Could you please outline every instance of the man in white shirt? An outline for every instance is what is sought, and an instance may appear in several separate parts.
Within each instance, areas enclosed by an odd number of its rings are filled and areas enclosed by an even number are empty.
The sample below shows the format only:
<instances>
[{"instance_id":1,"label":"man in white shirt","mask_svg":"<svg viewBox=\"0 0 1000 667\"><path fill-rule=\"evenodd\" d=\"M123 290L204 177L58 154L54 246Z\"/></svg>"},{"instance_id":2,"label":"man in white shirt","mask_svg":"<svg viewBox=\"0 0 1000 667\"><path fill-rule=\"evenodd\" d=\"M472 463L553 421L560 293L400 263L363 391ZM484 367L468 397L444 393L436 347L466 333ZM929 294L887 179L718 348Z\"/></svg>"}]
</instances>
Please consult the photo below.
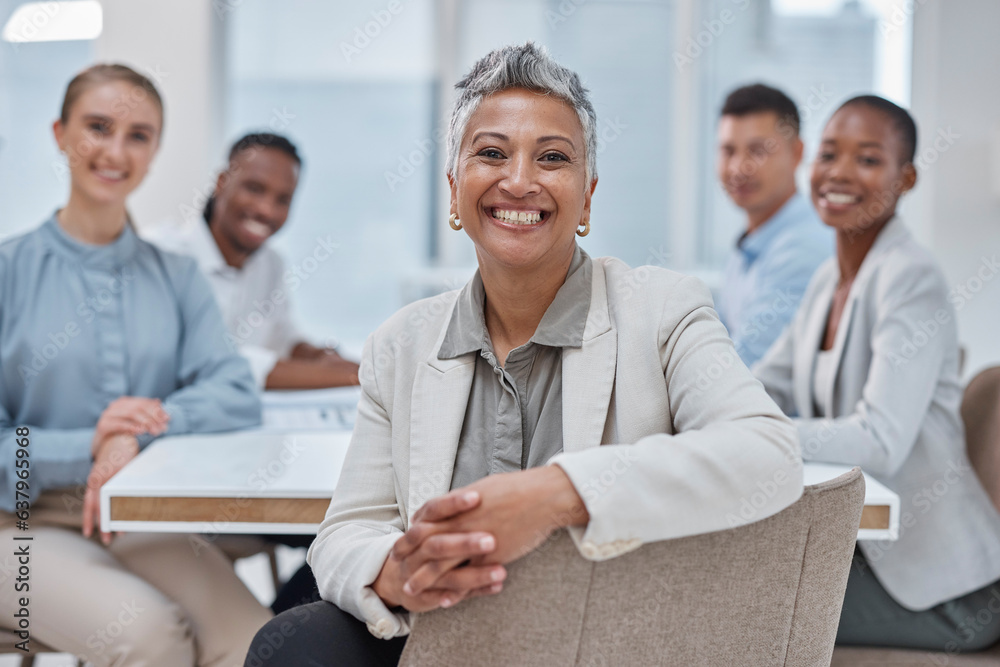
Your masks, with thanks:
<instances>
[{"instance_id":1,"label":"man in white shirt","mask_svg":"<svg viewBox=\"0 0 1000 667\"><path fill-rule=\"evenodd\" d=\"M282 136L266 133L253 133L240 138L230 150L228 168L219 174L214 192L205 207L204 220L182 227L164 226L152 231L148 238L165 249L193 256L209 280L221 308L231 341L248 360L259 386L268 389L304 389L358 384L358 365L341 357L334 349L311 345L294 325L290 307L290 290L283 260L267 242L286 222L301 168L301 159L295 146Z\"/></svg>"}]
</instances>

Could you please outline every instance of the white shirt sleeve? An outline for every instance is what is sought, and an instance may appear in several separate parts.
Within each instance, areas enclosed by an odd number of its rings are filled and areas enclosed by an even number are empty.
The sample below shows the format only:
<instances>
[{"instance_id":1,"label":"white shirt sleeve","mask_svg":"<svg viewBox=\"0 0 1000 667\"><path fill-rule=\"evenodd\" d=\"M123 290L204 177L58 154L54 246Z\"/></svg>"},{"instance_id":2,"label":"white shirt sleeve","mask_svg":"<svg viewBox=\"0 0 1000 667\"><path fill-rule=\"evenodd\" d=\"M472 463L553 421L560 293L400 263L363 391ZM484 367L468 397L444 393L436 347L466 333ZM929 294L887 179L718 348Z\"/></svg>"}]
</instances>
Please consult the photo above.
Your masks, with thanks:
<instances>
[{"instance_id":1,"label":"white shirt sleeve","mask_svg":"<svg viewBox=\"0 0 1000 667\"><path fill-rule=\"evenodd\" d=\"M305 339L296 325L292 314L289 300L286 292L286 298L277 306L274 314L275 320L268 342L268 347L276 351L281 358L290 356L292 349L299 343L304 341Z\"/></svg>"},{"instance_id":2,"label":"white shirt sleeve","mask_svg":"<svg viewBox=\"0 0 1000 667\"><path fill-rule=\"evenodd\" d=\"M280 357L277 353L268 348L254 345L244 345L240 347L240 354L249 362L252 374L257 385L261 389L265 388L266 381L268 376L273 369Z\"/></svg>"},{"instance_id":3,"label":"white shirt sleeve","mask_svg":"<svg viewBox=\"0 0 1000 667\"><path fill-rule=\"evenodd\" d=\"M271 322L267 336L266 347L275 352L279 358L289 357L294 346L305 340L292 315L291 296L289 288L283 283L283 276L285 272L285 264L279 255L271 249L267 249L270 264L268 268L270 285L269 298L274 308L273 312L267 315Z\"/></svg>"}]
</instances>

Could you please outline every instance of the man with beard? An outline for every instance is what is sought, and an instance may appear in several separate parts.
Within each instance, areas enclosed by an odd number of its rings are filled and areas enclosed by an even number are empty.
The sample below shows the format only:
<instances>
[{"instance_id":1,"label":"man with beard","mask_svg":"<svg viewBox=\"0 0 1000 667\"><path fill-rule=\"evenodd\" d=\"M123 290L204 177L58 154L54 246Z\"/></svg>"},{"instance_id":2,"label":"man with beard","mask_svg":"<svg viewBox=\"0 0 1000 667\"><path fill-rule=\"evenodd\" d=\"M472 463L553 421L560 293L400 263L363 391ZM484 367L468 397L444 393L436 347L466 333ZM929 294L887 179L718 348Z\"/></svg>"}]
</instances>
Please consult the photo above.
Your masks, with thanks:
<instances>
[{"instance_id":1,"label":"man with beard","mask_svg":"<svg viewBox=\"0 0 1000 667\"><path fill-rule=\"evenodd\" d=\"M295 282L294 273L287 271L281 256L266 242L285 225L297 185L302 162L295 146L285 137L268 133L252 133L240 138L230 149L228 168L219 174L214 191L204 210L204 224L196 224L182 231L161 228L151 233L151 239L166 249L194 256L209 280L223 313L231 341L250 362L258 386L268 389L305 389L358 384L358 365L341 357L333 348L315 346L306 341L295 326L291 315L290 292Z\"/></svg>"}]
</instances>

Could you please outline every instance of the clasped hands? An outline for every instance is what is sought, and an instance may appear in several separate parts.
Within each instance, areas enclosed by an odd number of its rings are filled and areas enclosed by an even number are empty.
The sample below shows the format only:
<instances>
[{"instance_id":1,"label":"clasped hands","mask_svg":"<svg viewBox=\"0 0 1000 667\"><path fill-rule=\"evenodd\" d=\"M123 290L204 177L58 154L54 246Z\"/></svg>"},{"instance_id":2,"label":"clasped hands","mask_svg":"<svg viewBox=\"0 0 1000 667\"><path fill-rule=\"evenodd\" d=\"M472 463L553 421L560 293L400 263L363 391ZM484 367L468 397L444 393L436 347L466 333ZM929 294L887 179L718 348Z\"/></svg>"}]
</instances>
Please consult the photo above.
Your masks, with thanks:
<instances>
[{"instance_id":1,"label":"clasped hands","mask_svg":"<svg viewBox=\"0 0 1000 667\"><path fill-rule=\"evenodd\" d=\"M137 436L146 433L159 435L166 431L171 416L163 408L159 399L141 397L123 396L111 402L100 416L92 441L91 453L94 460L87 481L83 501L82 530L84 536L89 538L95 527L100 526L100 513L99 492L101 487L129 461L139 453ZM111 537L109 533L101 532L101 540L106 545L110 544Z\"/></svg>"},{"instance_id":2,"label":"clasped hands","mask_svg":"<svg viewBox=\"0 0 1000 667\"><path fill-rule=\"evenodd\" d=\"M429 501L414 514L408 530L397 540L372 587L387 606L421 612L454 605L466 598L500 593L507 575L504 565L525 556L545 541L552 532L561 527L587 524L589 516L581 498L561 468L552 465L516 472L493 475Z\"/></svg>"}]
</instances>

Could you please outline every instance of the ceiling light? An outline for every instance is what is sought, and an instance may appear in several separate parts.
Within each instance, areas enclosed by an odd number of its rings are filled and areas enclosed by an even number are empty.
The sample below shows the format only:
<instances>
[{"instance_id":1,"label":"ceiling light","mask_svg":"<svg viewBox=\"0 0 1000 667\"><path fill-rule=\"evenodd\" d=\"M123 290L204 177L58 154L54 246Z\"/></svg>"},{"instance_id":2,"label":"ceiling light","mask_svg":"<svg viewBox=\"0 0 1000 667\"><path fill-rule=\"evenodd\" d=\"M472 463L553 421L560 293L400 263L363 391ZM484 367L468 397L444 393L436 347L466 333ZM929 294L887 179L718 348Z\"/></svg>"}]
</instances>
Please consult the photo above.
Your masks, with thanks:
<instances>
[{"instance_id":1,"label":"ceiling light","mask_svg":"<svg viewBox=\"0 0 1000 667\"><path fill-rule=\"evenodd\" d=\"M9 42L30 42L84 40L94 39L101 34L103 23L102 5L96 0L78 0L59 2L32 2L21 5L13 13L3 28L2 35L3 40Z\"/></svg>"}]
</instances>

